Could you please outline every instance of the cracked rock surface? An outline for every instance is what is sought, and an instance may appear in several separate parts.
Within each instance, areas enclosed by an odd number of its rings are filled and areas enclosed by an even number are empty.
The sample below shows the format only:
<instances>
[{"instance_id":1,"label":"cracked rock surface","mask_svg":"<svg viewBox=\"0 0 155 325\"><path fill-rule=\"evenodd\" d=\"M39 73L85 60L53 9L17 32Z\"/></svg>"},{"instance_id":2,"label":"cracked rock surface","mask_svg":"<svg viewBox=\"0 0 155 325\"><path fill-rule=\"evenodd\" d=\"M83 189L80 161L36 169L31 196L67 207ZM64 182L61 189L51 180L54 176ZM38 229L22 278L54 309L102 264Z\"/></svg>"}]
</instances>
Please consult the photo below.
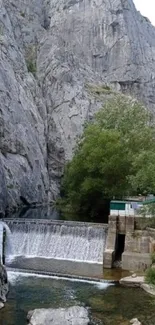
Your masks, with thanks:
<instances>
[{"instance_id":1,"label":"cracked rock surface","mask_svg":"<svg viewBox=\"0 0 155 325\"><path fill-rule=\"evenodd\" d=\"M117 91L134 96L144 103L150 110L155 110L155 29L146 17L141 16L136 10L132 0L4 0L0 0L0 213L4 213L8 209L15 208L23 202L32 203L41 203L53 200L59 194L59 185L65 161L71 158L77 137L81 134L85 121L92 119L94 113L103 105L105 101ZM96 84L100 90L96 90Z\"/></svg>"}]
</instances>

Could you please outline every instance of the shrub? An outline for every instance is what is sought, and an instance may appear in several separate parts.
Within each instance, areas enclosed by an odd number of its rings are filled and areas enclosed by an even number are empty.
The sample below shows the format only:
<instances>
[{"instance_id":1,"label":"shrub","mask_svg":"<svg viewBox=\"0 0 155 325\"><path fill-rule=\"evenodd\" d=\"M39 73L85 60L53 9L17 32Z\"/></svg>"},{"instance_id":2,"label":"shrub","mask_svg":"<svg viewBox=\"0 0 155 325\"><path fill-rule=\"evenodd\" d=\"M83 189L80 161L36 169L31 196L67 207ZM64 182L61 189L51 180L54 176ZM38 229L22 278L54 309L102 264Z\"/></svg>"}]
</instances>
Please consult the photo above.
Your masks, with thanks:
<instances>
[{"instance_id":1,"label":"shrub","mask_svg":"<svg viewBox=\"0 0 155 325\"><path fill-rule=\"evenodd\" d=\"M155 253L154 251L151 255L152 264L154 264L155 262Z\"/></svg>"},{"instance_id":2,"label":"shrub","mask_svg":"<svg viewBox=\"0 0 155 325\"><path fill-rule=\"evenodd\" d=\"M25 17L25 14L26 13L22 12L19 14L23 17Z\"/></svg>"},{"instance_id":3,"label":"shrub","mask_svg":"<svg viewBox=\"0 0 155 325\"><path fill-rule=\"evenodd\" d=\"M148 217L143 216L143 217L136 218L135 222L135 226L136 230L146 230L148 226L150 228L155 228L155 219L154 215L153 217L146 218Z\"/></svg>"},{"instance_id":4,"label":"shrub","mask_svg":"<svg viewBox=\"0 0 155 325\"><path fill-rule=\"evenodd\" d=\"M150 284L155 285L155 269L151 268L150 268L148 269L147 270L145 275L145 279L146 283Z\"/></svg>"},{"instance_id":5,"label":"shrub","mask_svg":"<svg viewBox=\"0 0 155 325\"><path fill-rule=\"evenodd\" d=\"M27 66L28 72L31 72L35 77L36 73L36 63L31 60L27 60Z\"/></svg>"}]
</instances>

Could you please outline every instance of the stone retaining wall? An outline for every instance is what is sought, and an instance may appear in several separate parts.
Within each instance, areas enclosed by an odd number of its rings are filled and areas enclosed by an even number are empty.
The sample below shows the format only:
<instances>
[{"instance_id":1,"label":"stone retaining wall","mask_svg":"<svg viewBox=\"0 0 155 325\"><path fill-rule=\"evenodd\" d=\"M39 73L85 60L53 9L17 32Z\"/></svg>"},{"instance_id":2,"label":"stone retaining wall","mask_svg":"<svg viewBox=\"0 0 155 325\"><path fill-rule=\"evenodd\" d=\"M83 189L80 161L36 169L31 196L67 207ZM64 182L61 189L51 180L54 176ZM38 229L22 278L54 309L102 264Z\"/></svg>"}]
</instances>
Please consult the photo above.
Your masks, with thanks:
<instances>
[{"instance_id":1,"label":"stone retaining wall","mask_svg":"<svg viewBox=\"0 0 155 325\"><path fill-rule=\"evenodd\" d=\"M116 239L119 234L125 235L125 246L124 251L122 255L122 268L126 270L145 270L151 263L151 253L155 251L155 229L147 228L144 230L136 230L136 217L132 216L114 216L110 215L109 218L109 225L107 238L106 249L104 255L104 268L111 268L113 265L116 248Z\"/></svg>"}]
</instances>

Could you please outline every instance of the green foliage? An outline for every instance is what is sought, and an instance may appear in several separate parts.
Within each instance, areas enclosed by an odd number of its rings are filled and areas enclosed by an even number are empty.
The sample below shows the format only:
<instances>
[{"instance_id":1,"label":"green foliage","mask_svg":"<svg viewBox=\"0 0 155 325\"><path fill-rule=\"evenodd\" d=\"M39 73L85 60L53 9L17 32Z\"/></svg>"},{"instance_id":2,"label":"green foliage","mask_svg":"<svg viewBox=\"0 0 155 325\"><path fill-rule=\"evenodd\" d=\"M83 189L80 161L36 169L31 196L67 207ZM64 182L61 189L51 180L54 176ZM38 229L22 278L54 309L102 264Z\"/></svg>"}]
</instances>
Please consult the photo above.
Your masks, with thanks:
<instances>
[{"instance_id":1,"label":"green foliage","mask_svg":"<svg viewBox=\"0 0 155 325\"><path fill-rule=\"evenodd\" d=\"M9 189L13 189L14 187L14 185L12 184L8 184L7 187Z\"/></svg>"},{"instance_id":2,"label":"green foliage","mask_svg":"<svg viewBox=\"0 0 155 325\"><path fill-rule=\"evenodd\" d=\"M149 217L149 218L145 216L141 216L143 217L136 218L135 223L135 229L138 230L145 230L149 227L151 228L155 228L155 217Z\"/></svg>"},{"instance_id":3,"label":"green foliage","mask_svg":"<svg viewBox=\"0 0 155 325\"><path fill-rule=\"evenodd\" d=\"M152 264L154 264L155 262L155 253L154 251L151 255Z\"/></svg>"},{"instance_id":4,"label":"green foliage","mask_svg":"<svg viewBox=\"0 0 155 325\"><path fill-rule=\"evenodd\" d=\"M151 268L147 269L145 276L145 282L149 284L155 285L155 269L154 268Z\"/></svg>"},{"instance_id":5,"label":"green foliage","mask_svg":"<svg viewBox=\"0 0 155 325\"><path fill-rule=\"evenodd\" d=\"M36 73L36 63L32 60L27 60L27 66L28 72L31 72L35 77Z\"/></svg>"},{"instance_id":6,"label":"green foliage","mask_svg":"<svg viewBox=\"0 0 155 325\"><path fill-rule=\"evenodd\" d=\"M19 14L23 17L25 17L25 14L26 13L22 12Z\"/></svg>"},{"instance_id":7,"label":"green foliage","mask_svg":"<svg viewBox=\"0 0 155 325\"><path fill-rule=\"evenodd\" d=\"M153 163L155 160L155 129L153 116L141 105L137 102L131 99L127 99L123 96L116 96L114 99L107 101L104 107L95 117L93 122L86 125L84 132L77 145L73 159L66 166L61 191L63 199L63 205L69 206L78 213L86 213L92 216L98 214L105 201L114 197L121 198L127 195L131 195L139 193L155 193L155 167Z\"/></svg>"},{"instance_id":8,"label":"green foliage","mask_svg":"<svg viewBox=\"0 0 155 325\"><path fill-rule=\"evenodd\" d=\"M146 216L155 217L155 202L153 203L147 204L142 206L138 211L137 214L143 217L144 219ZM154 218L150 218L148 219L152 219ZM154 219L155 221L155 218Z\"/></svg>"}]
</instances>

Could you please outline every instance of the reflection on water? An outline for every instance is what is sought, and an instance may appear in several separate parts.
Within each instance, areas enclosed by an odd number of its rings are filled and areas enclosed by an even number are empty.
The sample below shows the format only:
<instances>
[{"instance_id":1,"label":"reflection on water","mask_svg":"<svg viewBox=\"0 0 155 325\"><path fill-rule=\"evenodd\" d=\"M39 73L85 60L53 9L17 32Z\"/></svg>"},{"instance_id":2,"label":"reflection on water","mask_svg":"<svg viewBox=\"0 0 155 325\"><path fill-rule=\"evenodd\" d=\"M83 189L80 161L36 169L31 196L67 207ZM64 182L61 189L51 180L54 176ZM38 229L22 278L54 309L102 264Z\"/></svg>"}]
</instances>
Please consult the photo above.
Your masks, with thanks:
<instances>
[{"instance_id":1,"label":"reflection on water","mask_svg":"<svg viewBox=\"0 0 155 325\"><path fill-rule=\"evenodd\" d=\"M42 207L34 208L30 208L26 207L22 209L15 213L8 216L10 218L17 218L34 219L47 219L58 220L60 219L60 215L59 213L54 206L40 206ZM63 219L62 217L61 215L61 219Z\"/></svg>"},{"instance_id":2,"label":"reflection on water","mask_svg":"<svg viewBox=\"0 0 155 325\"><path fill-rule=\"evenodd\" d=\"M56 206L46 205L47 206L42 206L34 208L30 207L25 207L17 212L8 215L8 218L16 218L35 219L44 219L61 220L76 221L91 222L102 223L103 222L103 218L99 218L95 217L96 218L90 218L90 216L84 215L79 215L68 213L60 213L60 211L56 209Z\"/></svg>"},{"instance_id":3,"label":"reflection on water","mask_svg":"<svg viewBox=\"0 0 155 325\"><path fill-rule=\"evenodd\" d=\"M142 324L149 325L155 324L155 298L148 295L140 289L125 288L118 286L111 286L107 287L107 284L104 285L76 282L39 277L21 277L10 273L9 276L11 283L10 291L7 303L5 309L1 310L0 315L0 325L25 325L27 312L35 308L45 308L52 307L50 308L66 307L74 305L82 305L91 307L92 316L97 320L96 325L100 319L100 324L105 325L128 325L131 318L138 317Z\"/></svg>"}]
</instances>

